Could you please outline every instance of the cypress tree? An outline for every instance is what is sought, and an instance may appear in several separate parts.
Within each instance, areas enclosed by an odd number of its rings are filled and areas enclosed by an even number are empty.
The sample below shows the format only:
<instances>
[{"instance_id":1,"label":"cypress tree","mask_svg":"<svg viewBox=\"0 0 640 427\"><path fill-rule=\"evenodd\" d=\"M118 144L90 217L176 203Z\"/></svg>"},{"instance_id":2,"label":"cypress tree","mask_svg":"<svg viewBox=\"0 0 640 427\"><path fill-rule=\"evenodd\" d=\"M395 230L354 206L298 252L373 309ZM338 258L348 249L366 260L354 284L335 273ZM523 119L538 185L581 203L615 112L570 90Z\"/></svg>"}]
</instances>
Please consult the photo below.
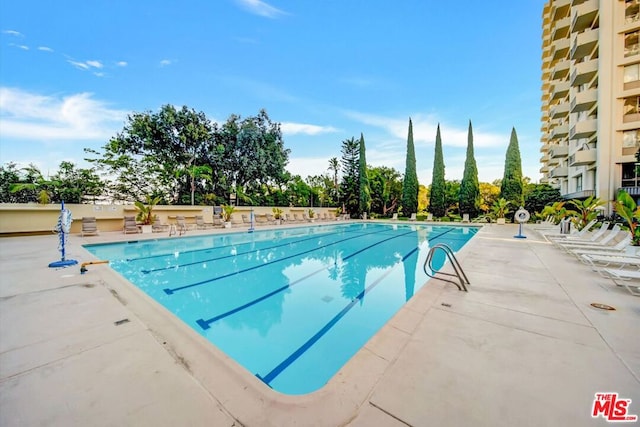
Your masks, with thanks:
<instances>
[{"instance_id":1,"label":"cypress tree","mask_svg":"<svg viewBox=\"0 0 640 427\"><path fill-rule=\"evenodd\" d=\"M460 187L459 198L459 207L460 215L467 213L471 219L476 217L478 212L477 203L479 196L479 186L477 166L474 155L472 125L469 120L468 141L464 172Z\"/></svg>"},{"instance_id":2,"label":"cypress tree","mask_svg":"<svg viewBox=\"0 0 640 427\"><path fill-rule=\"evenodd\" d=\"M358 170L359 176L359 213L360 217L364 212L369 212L371 205L371 199L369 183L367 170L364 138L362 132L359 145L359 166Z\"/></svg>"},{"instance_id":3,"label":"cypress tree","mask_svg":"<svg viewBox=\"0 0 640 427\"><path fill-rule=\"evenodd\" d=\"M523 205L523 182L521 158L516 131L514 126L511 133L510 142L506 152L504 171L504 175L501 184L500 197L510 202L516 208Z\"/></svg>"},{"instance_id":4,"label":"cypress tree","mask_svg":"<svg viewBox=\"0 0 640 427\"><path fill-rule=\"evenodd\" d=\"M433 168L431 189L430 194L429 207L428 211L432 213L434 217L443 217L446 212L445 196L446 192L445 187L445 166L444 164L441 137L439 124L438 123L435 145L434 164Z\"/></svg>"},{"instance_id":5,"label":"cypress tree","mask_svg":"<svg viewBox=\"0 0 640 427\"><path fill-rule=\"evenodd\" d=\"M415 152L413 137L412 121L410 118L409 123L405 172L403 183L403 190L401 203L404 216L408 216L413 213L417 213L418 201L418 183Z\"/></svg>"}]
</instances>

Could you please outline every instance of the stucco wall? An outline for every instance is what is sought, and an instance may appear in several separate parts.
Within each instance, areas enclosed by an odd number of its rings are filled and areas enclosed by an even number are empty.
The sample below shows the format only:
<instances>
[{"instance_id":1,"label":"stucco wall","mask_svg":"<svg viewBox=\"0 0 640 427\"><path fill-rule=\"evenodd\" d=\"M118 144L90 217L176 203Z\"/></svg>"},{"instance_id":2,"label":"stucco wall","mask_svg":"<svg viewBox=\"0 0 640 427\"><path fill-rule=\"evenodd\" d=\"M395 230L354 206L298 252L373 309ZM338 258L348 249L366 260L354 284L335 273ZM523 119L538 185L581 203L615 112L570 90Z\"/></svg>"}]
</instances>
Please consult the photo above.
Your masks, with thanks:
<instances>
[{"instance_id":1,"label":"stucco wall","mask_svg":"<svg viewBox=\"0 0 640 427\"><path fill-rule=\"evenodd\" d=\"M60 205L18 204L0 204L0 235L6 235L24 233L49 233L55 228L60 214ZM82 216L96 217L99 231L120 231L123 227L123 219L125 215L136 215L137 211L133 205L100 205L78 204L64 204L71 212L73 220L71 229L71 233L80 233ZM162 223L173 223L176 215L183 215L188 222L195 222L195 215L201 215L205 218L205 222L212 222L213 206L155 206L153 213L159 217ZM242 214L248 215L253 209L254 215L262 215L273 212L271 207L256 207L242 206L236 208L233 215L235 223L242 222ZM300 215L309 209L302 207L282 207L284 213L296 214ZM334 208L319 208L314 208L315 213L336 212Z\"/></svg>"}]
</instances>

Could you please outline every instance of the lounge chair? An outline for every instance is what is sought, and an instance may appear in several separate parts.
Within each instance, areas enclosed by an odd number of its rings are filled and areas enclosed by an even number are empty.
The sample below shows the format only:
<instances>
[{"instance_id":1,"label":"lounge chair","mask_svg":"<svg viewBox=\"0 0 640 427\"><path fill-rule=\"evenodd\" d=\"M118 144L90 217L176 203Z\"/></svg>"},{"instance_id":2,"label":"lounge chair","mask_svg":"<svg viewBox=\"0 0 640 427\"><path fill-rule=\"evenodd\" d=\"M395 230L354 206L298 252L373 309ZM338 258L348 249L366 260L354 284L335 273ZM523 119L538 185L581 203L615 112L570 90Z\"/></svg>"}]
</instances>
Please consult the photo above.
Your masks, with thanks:
<instances>
[{"instance_id":1,"label":"lounge chair","mask_svg":"<svg viewBox=\"0 0 640 427\"><path fill-rule=\"evenodd\" d=\"M591 221L580 230L569 234L555 233L543 233L547 238L552 239L568 240L581 239L586 239L589 234L588 234L599 221L595 219ZM603 229L605 232L608 228L610 222L604 222L599 230Z\"/></svg>"},{"instance_id":2,"label":"lounge chair","mask_svg":"<svg viewBox=\"0 0 640 427\"><path fill-rule=\"evenodd\" d=\"M82 222L81 237L84 237L86 235L98 235L99 233L97 226L96 218L94 217L82 217Z\"/></svg>"},{"instance_id":3,"label":"lounge chair","mask_svg":"<svg viewBox=\"0 0 640 427\"><path fill-rule=\"evenodd\" d=\"M123 232L124 234L133 233L140 233L141 231L136 222L135 216L125 216L124 219Z\"/></svg>"},{"instance_id":4,"label":"lounge chair","mask_svg":"<svg viewBox=\"0 0 640 427\"><path fill-rule=\"evenodd\" d=\"M592 267L593 271L599 271L603 268L615 267L620 269L630 267L640 271L640 257L632 255L622 254L610 255L582 254L579 258L582 262Z\"/></svg>"},{"instance_id":5,"label":"lounge chair","mask_svg":"<svg viewBox=\"0 0 640 427\"><path fill-rule=\"evenodd\" d=\"M186 221L185 217L181 215L177 215L179 216L176 216L176 226L177 230L179 233L179 235L185 234L189 229L191 229L190 225L187 224Z\"/></svg>"},{"instance_id":6,"label":"lounge chair","mask_svg":"<svg viewBox=\"0 0 640 427\"><path fill-rule=\"evenodd\" d=\"M409 221L415 221L417 220L416 213L412 213L409 219Z\"/></svg>"},{"instance_id":7,"label":"lounge chair","mask_svg":"<svg viewBox=\"0 0 640 427\"><path fill-rule=\"evenodd\" d=\"M197 215L195 216L196 224L196 229L202 230L211 228L212 226L212 224L205 223L204 218L202 215Z\"/></svg>"},{"instance_id":8,"label":"lounge chair","mask_svg":"<svg viewBox=\"0 0 640 427\"><path fill-rule=\"evenodd\" d=\"M614 245L609 243L619 236L621 232L622 233L627 236L628 232L620 231L620 227L617 223L611 230L605 230L605 233L601 233L602 238L598 240L578 240L578 239L565 242L564 241L556 242L556 246L557 246L568 252L571 248L572 249L583 247L594 247L592 248L612 246Z\"/></svg>"},{"instance_id":9,"label":"lounge chair","mask_svg":"<svg viewBox=\"0 0 640 427\"><path fill-rule=\"evenodd\" d=\"M158 216L154 214L154 220L152 226L152 231L155 232L162 232L167 231L170 229L170 225L162 222Z\"/></svg>"},{"instance_id":10,"label":"lounge chair","mask_svg":"<svg viewBox=\"0 0 640 427\"><path fill-rule=\"evenodd\" d=\"M391 219L394 220L398 220L398 213L395 213L393 214Z\"/></svg>"},{"instance_id":11,"label":"lounge chair","mask_svg":"<svg viewBox=\"0 0 640 427\"><path fill-rule=\"evenodd\" d=\"M468 213L464 213L466 214L463 214L462 222L464 223L468 223L470 222L469 218L469 214Z\"/></svg>"},{"instance_id":12,"label":"lounge chair","mask_svg":"<svg viewBox=\"0 0 640 427\"><path fill-rule=\"evenodd\" d=\"M432 213L428 213L427 216L426 221L433 221L433 215Z\"/></svg>"},{"instance_id":13,"label":"lounge chair","mask_svg":"<svg viewBox=\"0 0 640 427\"><path fill-rule=\"evenodd\" d=\"M631 238L630 233L628 233L624 238L613 245L609 246L588 247L581 246L574 249L571 249L567 252L578 257L583 254L607 255L605 254L613 255L617 255L621 254L626 253L628 247L631 243Z\"/></svg>"},{"instance_id":14,"label":"lounge chair","mask_svg":"<svg viewBox=\"0 0 640 427\"><path fill-rule=\"evenodd\" d=\"M213 217L213 225L214 227L218 226L220 227L224 227L224 225L220 214L214 214Z\"/></svg>"},{"instance_id":15,"label":"lounge chair","mask_svg":"<svg viewBox=\"0 0 640 427\"><path fill-rule=\"evenodd\" d=\"M617 269L604 268L602 271L604 275L612 280L617 286L621 286L626 288L632 295L636 296L640 296L640 271ZM634 284L629 284L632 282L633 280Z\"/></svg>"}]
</instances>

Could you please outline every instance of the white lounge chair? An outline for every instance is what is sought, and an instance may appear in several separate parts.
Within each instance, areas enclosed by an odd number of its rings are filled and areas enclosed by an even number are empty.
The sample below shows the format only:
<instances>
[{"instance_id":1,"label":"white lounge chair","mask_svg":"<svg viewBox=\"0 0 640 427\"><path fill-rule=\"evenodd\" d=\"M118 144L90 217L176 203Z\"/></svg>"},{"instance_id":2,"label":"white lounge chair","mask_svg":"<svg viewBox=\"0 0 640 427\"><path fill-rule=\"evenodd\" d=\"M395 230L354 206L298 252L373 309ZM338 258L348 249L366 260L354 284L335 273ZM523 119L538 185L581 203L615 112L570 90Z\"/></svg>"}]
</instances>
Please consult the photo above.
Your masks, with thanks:
<instances>
[{"instance_id":1,"label":"white lounge chair","mask_svg":"<svg viewBox=\"0 0 640 427\"><path fill-rule=\"evenodd\" d=\"M579 256L583 254L606 255L606 254L613 255L618 255L626 253L628 247L631 243L631 237L628 232L625 237L614 245L610 246L587 247L581 246L574 249L569 249L568 253L579 257Z\"/></svg>"},{"instance_id":2,"label":"white lounge chair","mask_svg":"<svg viewBox=\"0 0 640 427\"><path fill-rule=\"evenodd\" d=\"M124 219L123 229L123 233L127 234L128 233L140 233L141 231L136 222L135 216L125 216Z\"/></svg>"},{"instance_id":3,"label":"white lounge chair","mask_svg":"<svg viewBox=\"0 0 640 427\"><path fill-rule=\"evenodd\" d=\"M573 248L574 249L577 247L605 247L617 237L619 236L620 231L620 227L617 223L611 230L607 230L603 233L599 233L599 237L603 237L598 240L585 240L573 239L569 241L555 241L554 244L559 247L566 251ZM628 232L621 232L626 235Z\"/></svg>"},{"instance_id":4,"label":"white lounge chair","mask_svg":"<svg viewBox=\"0 0 640 427\"><path fill-rule=\"evenodd\" d=\"M415 221L417 220L416 213L412 213L409 219L409 221Z\"/></svg>"},{"instance_id":5,"label":"white lounge chair","mask_svg":"<svg viewBox=\"0 0 640 427\"><path fill-rule=\"evenodd\" d=\"M588 232L592 230L592 228L596 225L598 221L597 219L594 219L591 221L580 230L570 234L554 233L544 233L546 238L553 239L567 240L578 239L584 239ZM604 222L603 227L606 223L607 228L604 230L608 229L609 222Z\"/></svg>"},{"instance_id":6,"label":"white lounge chair","mask_svg":"<svg viewBox=\"0 0 640 427\"><path fill-rule=\"evenodd\" d=\"M640 271L627 270L621 269L615 269L605 268L601 271L609 278L618 286L625 287L632 295L636 296L640 296Z\"/></svg>"},{"instance_id":7,"label":"white lounge chair","mask_svg":"<svg viewBox=\"0 0 640 427\"><path fill-rule=\"evenodd\" d=\"M391 219L394 220L398 220L398 213L395 213L393 214Z\"/></svg>"},{"instance_id":8,"label":"white lounge chair","mask_svg":"<svg viewBox=\"0 0 640 427\"><path fill-rule=\"evenodd\" d=\"M601 271L602 268L616 267L621 269L626 267L635 268L636 270L640 270L640 257L631 255L610 255L582 254L579 259L584 263L592 267L593 271Z\"/></svg>"}]
</instances>

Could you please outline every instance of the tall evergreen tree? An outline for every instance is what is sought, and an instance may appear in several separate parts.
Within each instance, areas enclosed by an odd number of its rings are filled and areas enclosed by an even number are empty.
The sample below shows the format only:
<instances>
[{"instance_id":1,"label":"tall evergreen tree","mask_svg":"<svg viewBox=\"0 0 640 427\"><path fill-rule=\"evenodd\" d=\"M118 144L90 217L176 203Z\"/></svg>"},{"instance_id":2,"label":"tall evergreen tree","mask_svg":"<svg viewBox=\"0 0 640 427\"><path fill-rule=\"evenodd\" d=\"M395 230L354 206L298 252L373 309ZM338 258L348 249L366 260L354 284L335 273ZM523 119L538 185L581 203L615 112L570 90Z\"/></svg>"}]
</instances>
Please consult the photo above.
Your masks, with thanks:
<instances>
[{"instance_id":1,"label":"tall evergreen tree","mask_svg":"<svg viewBox=\"0 0 640 427\"><path fill-rule=\"evenodd\" d=\"M357 213L359 206L359 141L352 138L342 141L342 157L341 161L342 169L342 179L340 189L342 202L345 209L345 213L353 214Z\"/></svg>"},{"instance_id":2,"label":"tall evergreen tree","mask_svg":"<svg viewBox=\"0 0 640 427\"><path fill-rule=\"evenodd\" d=\"M474 155L473 140L472 125L470 120L469 122L468 135L468 141L463 178L461 182L459 196L459 208L460 214L469 214L470 218L476 217L478 212L479 186L477 166Z\"/></svg>"},{"instance_id":3,"label":"tall evergreen tree","mask_svg":"<svg viewBox=\"0 0 640 427\"><path fill-rule=\"evenodd\" d=\"M362 132L359 144L359 166L358 170L359 176L359 206L358 213L360 216L364 213L370 211L371 203L371 198L368 175L367 169L364 138Z\"/></svg>"},{"instance_id":4,"label":"tall evergreen tree","mask_svg":"<svg viewBox=\"0 0 640 427\"><path fill-rule=\"evenodd\" d=\"M502 180L500 192L500 197L510 202L515 207L523 205L523 182L521 158L516 131L514 126L511 133L510 142L506 152L504 171L504 175Z\"/></svg>"},{"instance_id":5,"label":"tall evergreen tree","mask_svg":"<svg viewBox=\"0 0 640 427\"><path fill-rule=\"evenodd\" d=\"M436 217L443 217L446 211L445 167L443 157L443 153L440 130L439 124L438 123L435 145L434 164L433 169L432 180L429 203L429 211Z\"/></svg>"},{"instance_id":6,"label":"tall evergreen tree","mask_svg":"<svg viewBox=\"0 0 640 427\"><path fill-rule=\"evenodd\" d=\"M418 203L418 182L416 166L415 148L414 147L412 121L410 118L409 123L405 172L403 183L403 189L401 207L402 205L403 214L408 216L413 213L417 213Z\"/></svg>"}]
</instances>

